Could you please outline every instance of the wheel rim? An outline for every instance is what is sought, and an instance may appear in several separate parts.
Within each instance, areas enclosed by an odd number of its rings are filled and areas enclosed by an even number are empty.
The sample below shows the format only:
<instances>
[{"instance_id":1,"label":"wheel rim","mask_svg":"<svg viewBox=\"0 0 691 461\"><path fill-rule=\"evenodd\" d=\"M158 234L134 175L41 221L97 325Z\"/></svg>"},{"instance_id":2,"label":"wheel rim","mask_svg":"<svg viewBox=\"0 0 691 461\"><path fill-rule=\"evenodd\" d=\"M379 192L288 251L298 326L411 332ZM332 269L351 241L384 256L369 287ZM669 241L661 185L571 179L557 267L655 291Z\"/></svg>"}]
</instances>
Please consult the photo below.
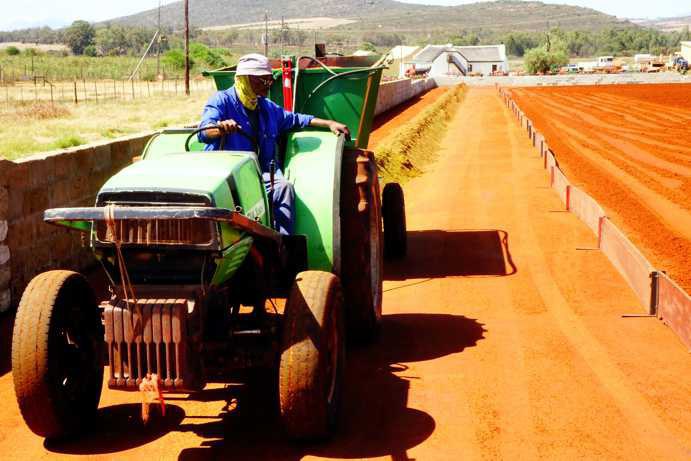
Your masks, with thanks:
<instances>
[{"instance_id":1,"label":"wheel rim","mask_svg":"<svg viewBox=\"0 0 691 461\"><path fill-rule=\"evenodd\" d=\"M83 331L85 326L81 323L69 318L68 312L79 312L74 309L65 311L54 333L52 350L57 352L51 361L54 365L52 373L55 385L62 397L71 402L76 402L84 398L84 393L88 391L90 371L94 363L93 339Z\"/></svg>"}]
</instances>

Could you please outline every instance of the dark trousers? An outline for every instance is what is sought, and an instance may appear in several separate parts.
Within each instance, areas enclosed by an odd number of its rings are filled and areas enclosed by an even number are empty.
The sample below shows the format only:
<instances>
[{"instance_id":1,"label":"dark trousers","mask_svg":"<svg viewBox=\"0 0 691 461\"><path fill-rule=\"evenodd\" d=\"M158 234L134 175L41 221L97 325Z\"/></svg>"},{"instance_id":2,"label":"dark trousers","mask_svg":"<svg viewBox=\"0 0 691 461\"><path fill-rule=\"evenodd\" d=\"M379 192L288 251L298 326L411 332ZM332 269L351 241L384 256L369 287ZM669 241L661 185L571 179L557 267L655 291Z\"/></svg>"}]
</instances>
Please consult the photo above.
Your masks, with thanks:
<instances>
[{"instance_id":1,"label":"dark trousers","mask_svg":"<svg viewBox=\"0 0 691 461\"><path fill-rule=\"evenodd\" d=\"M273 209L277 230L284 235L291 235L294 230L294 211L295 193L293 185L286 180L279 169L274 176L273 199ZM263 180L267 193L270 191L270 173L263 173Z\"/></svg>"}]
</instances>

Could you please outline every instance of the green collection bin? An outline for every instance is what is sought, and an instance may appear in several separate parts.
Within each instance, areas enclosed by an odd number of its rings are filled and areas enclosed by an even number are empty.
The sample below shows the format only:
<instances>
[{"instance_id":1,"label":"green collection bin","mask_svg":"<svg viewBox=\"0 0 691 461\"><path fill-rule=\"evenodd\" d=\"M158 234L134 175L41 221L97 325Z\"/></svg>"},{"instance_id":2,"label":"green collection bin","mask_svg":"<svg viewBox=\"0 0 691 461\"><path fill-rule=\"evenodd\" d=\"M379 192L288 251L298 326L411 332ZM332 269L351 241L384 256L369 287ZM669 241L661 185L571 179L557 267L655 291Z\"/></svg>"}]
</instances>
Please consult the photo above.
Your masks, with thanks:
<instances>
[{"instance_id":1,"label":"green collection bin","mask_svg":"<svg viewBox=\"0 0 691 461\"><path fill-rule=\"evenodd\" d=\"M293 71L293 87L297 94L294 111L313 115L320 118L336 120L347 125L351 133L351 140L345 147L366 148L369 140L383 67L374 65L376 59L368 56L366 59L326 58L321 62L326 65L333 63L337 65L326 68L321 66L311 67L302 66L304 61L302 58L299 71ZM234 85L235 67L209 71L205 71L203 75L213 77L217 88L222 91ZM275 82L270 89L269 99L284 107L281 69L276 67L276 62L280 68L280 62L273 61Z\"/></svg>"}]
</instances>

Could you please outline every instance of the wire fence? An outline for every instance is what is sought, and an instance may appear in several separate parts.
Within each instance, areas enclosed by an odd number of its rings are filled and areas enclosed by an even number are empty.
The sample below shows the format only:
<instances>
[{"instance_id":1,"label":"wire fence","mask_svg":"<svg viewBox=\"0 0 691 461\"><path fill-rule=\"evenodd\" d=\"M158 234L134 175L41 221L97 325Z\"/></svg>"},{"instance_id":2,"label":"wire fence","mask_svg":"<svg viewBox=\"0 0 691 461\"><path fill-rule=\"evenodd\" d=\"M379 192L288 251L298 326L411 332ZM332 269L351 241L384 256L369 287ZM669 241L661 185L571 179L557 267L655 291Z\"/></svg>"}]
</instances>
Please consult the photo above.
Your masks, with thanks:
<instances>
[{"instance_id":1,"label":"wire fence","mask_svg":"<svg viewBox=\"0 0 691 461\"><path fill-rule=\"evenodd\" d=\"M52 104L61 103L83 104L84 103L95 104L108 101L129 101L160 96L181 95L185 94L184 80L180 78L156 81L148 81L120 79L100 80L77 79L70 81L62 81L54 83L44 79L35 78L31 81L0 85L0 100L8 108L29 103L47 102ZM209 79L191 79L190 84L190 93L209 93L215 90L214 82Z\"/></svg>"}]
</instances>

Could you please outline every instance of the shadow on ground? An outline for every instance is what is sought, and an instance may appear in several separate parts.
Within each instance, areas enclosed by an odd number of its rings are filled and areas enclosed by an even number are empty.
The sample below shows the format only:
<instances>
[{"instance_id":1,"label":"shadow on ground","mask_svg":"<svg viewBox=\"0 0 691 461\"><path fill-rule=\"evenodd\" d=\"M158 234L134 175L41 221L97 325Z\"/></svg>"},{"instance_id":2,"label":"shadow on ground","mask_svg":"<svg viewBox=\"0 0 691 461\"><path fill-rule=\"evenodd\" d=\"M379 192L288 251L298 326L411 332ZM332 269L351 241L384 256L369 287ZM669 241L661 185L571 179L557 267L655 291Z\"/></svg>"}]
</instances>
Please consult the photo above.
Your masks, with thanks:
<instances>
[{"instance_id":1,"label":"shadow on ground","mask_svg":"<svg viewBox=\"0 0 691 461\"><path fill-rule=\"evenodd\" d=\"M408 231L408 252L406 258L386 262L384 280L429 279L458 276L475 277L497 277L514 275L517 271L510 252L508 233L501 230L465 230L459 231L424 230L422 231Z\"/></svg>"},{"instance_id":2,"label":"shadow on ground","mask_svg":"<svg viewBox=\"0 0 691 461\"><path fill-rule=\"evenodd\" d=\"M119 452L147 444L176 429L186 415L183 409L175 405L167 404L165 417L156 412L152 412L152 419L147 425L143 425L140 414L142 405L135 403L130 404L123 404L100 408L95 422L88 433L69 439L58 441L45 441L44 445L47 450L58 453L81 454L99 454Z\"/></svg>"},{"instance_id":3,"label":"shadow on ground","mask_svg":"<svg viewBox=\"0 0 691 461\"><path fill-rule=\"evenodd\" d=\"M359 458L388 456L397 461L408 459L407 450L423 442L434 432L435 422L431 415L408 406L409 380L421 378L406 376L407 367L401 362L425 361L460 352L474 345L484 337L485 329L475 320L453 315L410 314L384 316L381 341L377 344L366 348L349 350L344 411L338 434L330 441L318 444L296 444L289 441L281 429L273 402L266 397L272 393L257 386L244 388L227 399L237 398L236 411L219 415L220 420L199 424L182 424L177 430L190 430L206 439L200 447L184 449L179 455L180 460L233 459L237 460L264 459L298 460L307 455L337 458Z\"/></svg>"},{"instance_id":4,"label":"shadow on ground","mask_svg":"<svg viewBox=\"0 0 691 461\"><path fill-rule=\"evenodd\" d=\"M145 427L139 420L139 406L135 404L101 408L93 431L78 439L45 444L46 449L61 453L84 454L114 453L146 444L169 433L192 432L204 440L199 447L184 448L179 454L180 461L219 459L250 460L261 459L298 460L307 455L341 458L390 457L394 460L408 460L407 451L426 440L436 429L433 416L408 406L409 381L424 377L410 376L405 363L430 360L463 351L484 338L485 329L478 321L461 316L426 314L384 315L381 339L370 347L348 350L344 408L337 435L325 443L299 444L289 441L280 425L277 414L276 391L267 382L203 391L193 396L195 400L218 401L219 414L185 415L183 400L169 399L166 416Z\"/></svg>"}]
</instances>

